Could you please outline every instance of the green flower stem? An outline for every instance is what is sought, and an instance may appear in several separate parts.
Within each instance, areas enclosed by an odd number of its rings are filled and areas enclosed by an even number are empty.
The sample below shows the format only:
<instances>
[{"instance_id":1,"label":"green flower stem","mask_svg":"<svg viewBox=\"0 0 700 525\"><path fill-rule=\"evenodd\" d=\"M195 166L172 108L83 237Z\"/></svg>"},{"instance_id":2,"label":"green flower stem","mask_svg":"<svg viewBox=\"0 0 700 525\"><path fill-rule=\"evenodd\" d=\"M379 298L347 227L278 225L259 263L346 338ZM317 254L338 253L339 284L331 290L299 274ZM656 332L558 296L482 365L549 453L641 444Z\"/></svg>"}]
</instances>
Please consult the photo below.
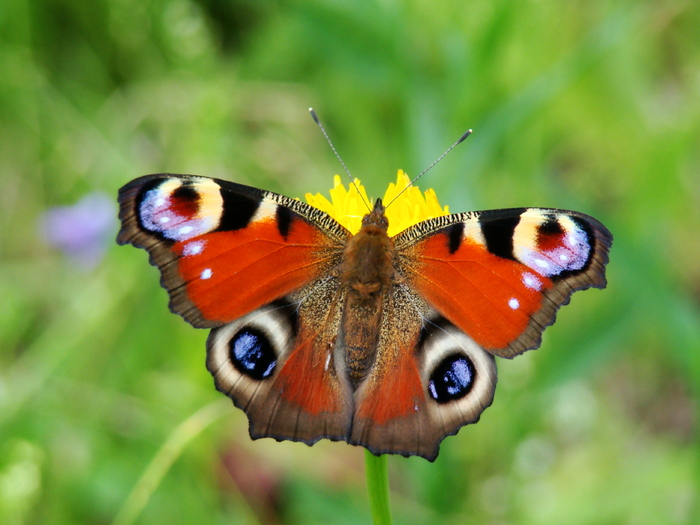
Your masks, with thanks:
<instances>
[{"instance_id":1,"label":"green flower stem","mask_svg":"<svg viewBox=\"0 0 700 525\"><path fill-rule=\"evenodd\" d=\"M367 486L372 517L374 525L391 525L392 521L389 498L387 466L387 455L377 456L365 449L365 459Z\"/></svg>"}]
</instances>

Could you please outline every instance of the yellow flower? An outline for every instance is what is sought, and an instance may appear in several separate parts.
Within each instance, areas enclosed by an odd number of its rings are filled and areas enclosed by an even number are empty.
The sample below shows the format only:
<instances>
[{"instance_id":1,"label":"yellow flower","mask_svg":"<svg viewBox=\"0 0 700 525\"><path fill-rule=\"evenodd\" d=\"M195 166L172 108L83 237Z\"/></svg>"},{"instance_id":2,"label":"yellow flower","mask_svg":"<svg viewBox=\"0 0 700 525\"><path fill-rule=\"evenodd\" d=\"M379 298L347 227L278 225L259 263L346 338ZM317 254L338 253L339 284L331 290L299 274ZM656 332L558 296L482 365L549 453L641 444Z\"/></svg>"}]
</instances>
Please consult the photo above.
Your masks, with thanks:
<instances>
[{"instance_id":1,"label":"yellow flower","mask_svg":"<svg viewBox=\"0 0 700 525\"><path fill-rule=\"evenodd\" d=\"M385 211L389 222L388 235L392 236L417 223L432 218L449 214L448 207L441 208L433 189L428 189L423 195L417 186L410 186L394 201L395 197L410 184L410 179L403 171L399 169L396 183L390 183L382 200L385 206L391 204ZM334 179L334 188L330 190L331 201L321 194L306 194L306 199L309 204L327 213L354 234L360 231L363 216L368 213L367 203L373 206L374 200L368 198L365 190L358 179L346 189L342 183L340 176L336 175Z\"/></svg>"}]
</instances>

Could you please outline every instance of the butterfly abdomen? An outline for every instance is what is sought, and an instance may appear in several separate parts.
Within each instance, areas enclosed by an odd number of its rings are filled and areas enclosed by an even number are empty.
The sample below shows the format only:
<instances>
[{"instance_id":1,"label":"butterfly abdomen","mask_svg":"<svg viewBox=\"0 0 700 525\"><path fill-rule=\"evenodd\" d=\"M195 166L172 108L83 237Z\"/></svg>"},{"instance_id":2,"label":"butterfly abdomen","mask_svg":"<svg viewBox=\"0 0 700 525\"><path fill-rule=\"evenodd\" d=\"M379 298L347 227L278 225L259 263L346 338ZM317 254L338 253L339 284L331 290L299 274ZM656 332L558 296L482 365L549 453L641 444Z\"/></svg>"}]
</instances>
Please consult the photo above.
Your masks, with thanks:
<instances>
[{"instance_id":1,"label":"butterfly abdomen","mask_svg":"<svg viewBox=\"0 0 700 525\"><path fill-rule=\"evenodd\" d=\"M378 346L385 294L391 287L394 275L394 248L392 239L387 235L388 222L385 217L383 205L378 201L373 211L365 216L361 230L349 240L344 251L344 257L339 274L341 284L346 290L342 322L342 342L348 374L352 384L355 388L368 373L374 364Z\"/></svg>"}]
</instances>

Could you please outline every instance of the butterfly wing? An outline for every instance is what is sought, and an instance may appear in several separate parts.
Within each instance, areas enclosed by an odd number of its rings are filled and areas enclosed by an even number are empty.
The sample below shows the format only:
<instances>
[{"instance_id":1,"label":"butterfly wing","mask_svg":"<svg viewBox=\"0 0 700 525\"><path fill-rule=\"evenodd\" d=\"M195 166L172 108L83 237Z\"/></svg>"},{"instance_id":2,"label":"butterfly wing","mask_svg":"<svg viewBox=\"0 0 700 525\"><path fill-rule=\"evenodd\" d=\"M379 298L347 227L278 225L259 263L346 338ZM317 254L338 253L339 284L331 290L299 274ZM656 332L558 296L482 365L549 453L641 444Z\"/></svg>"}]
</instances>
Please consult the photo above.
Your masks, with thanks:
<instances>
[{"instance_id":1,"label":"butterfly wing","mask_svg":"<svg viewBox=\"0 0 700 525\"><path fill-rule=\"evenodd\" d=\"M384 302L385 320L382 326L375 366L356 393L356 407L350 442L362 445L376 453L391 452L435 459L440 442L466 424L476 422L492 401L497 378L494 356L511 357L540 345L543 328L553 323L557 309L568 302L574 290L605 286L605 268L613 237L601 223L583 214L561 210L528 208L465 213L441 217L420 223L395 236L397 280Z\"/></svg>"},{"instance_id":2,"label":"butterfly wing","mask_svg":"<svg viewBox=\"0 0 700 525\"><path fill-rule=\"evenodd\" d=\"M352 414L352 389L343 370L343 365L335 360L334 345L340 324L342 300L338 279L329 276L315 281L300 290L212 331L207 342L207 367L214 377L217 389L233 399L234 404L246 412L250 422L250 434L252 438L272 437L278 440L302 441L310 445L322 438L334 440L347 440Z\"/></svg>"},{"instance_id":3,"label":"butterfly wing","mask_svg":"<svg viewBox=\"0 0 700 525\"><path fill-rule=\"evenodd\" d=\"M221 180L194 176L161 174L138 178L121 189L119 197L122 226L117 242L146 249L162 274L162 284L170 294L170 308L198 328L213 328L207 343L208 351L207 364L218 388L249 416L251 436L304 441L310 444L322 438L346 439L351 418L351 393L346 379L336 372L335 362L330 358L338 329L342 299L333 270L341 261L343 247L350 234L328 215L301 202L277 194Z\"/></svg>"},{"instance_id":4,"label":"butterfly wing","mask_svg":"<svg viewBox=\"0 0 700 525\"><path fill-rule=\"evenodd\" d=\"M602 288L606 286L605 271L613 236L602 224L593 218L581 213L554 209L520 208L467 213L444 216L420 223L398 234L394 239L398 257L397 270L428 303L482 347L494 355L509 358L539 346L543 329L554 322L557 309L567 303L574 291L592 287Z\"/></svg>"},{"instance_id":5,"label":"butterfly wing","mask_svg":"<svg viewBox=\"0 0 700 525\"><path fill-rule=\"evenodd\" d=\"M433 309L405 283L396 283L386 295L384 306L385 315L383 319L375 364L370 373L355 393L356 407L349 442L364 446L375 454L395 453L407 456L420 455L431 461L437 456L440 442L447 436L454 434L465 424L477 422L481 414L492 402L497 379L495 360L469 337Z\"/></svg>"},{"instance_id":6,"label":"butterfly wing","mask_svg":"<svg viewBox=\"0 0 700 525\"><path fill-rule=\"evenodd\" d=\"M270 192L221 180L185 175L160 174L138 178L123 187L119 193L121 229L117 239L119 244L131 244L149 251L151 261L162 273L162 284L170 294L170 308L198 328L212 328L230 322L275 300L327 273L340 262L343 245L351 234L324 212L296 200Z\"/></svg>"}]
</instances>

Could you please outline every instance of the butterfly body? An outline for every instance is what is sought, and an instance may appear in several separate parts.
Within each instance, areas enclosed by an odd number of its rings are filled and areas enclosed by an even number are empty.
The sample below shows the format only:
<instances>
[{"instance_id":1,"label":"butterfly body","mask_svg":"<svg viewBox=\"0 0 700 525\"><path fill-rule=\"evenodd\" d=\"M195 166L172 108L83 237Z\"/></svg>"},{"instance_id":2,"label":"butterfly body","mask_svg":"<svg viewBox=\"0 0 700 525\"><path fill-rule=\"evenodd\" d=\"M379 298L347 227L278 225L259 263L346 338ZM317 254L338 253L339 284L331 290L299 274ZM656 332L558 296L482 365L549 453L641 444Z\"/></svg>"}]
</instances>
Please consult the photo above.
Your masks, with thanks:
<instances>
[{"instance_id":1,"label":"butterfly body","mask_svg":"<svg viewBox=\"0 0 700 525\"><path fill-rule=\"evenodd\" d=\"M367 376L375 360L379 339L384 302L395 278L393 242L387 234L388 223L381 200L378 200L372 212L365 216L361 230L349 239L343 252L343 260L339 268L339 279L345 295L340 335L349 377L354 388Z\"/></svg>"},{"instance_id":2,"label":"butterfly body","mask_svg":"<svg viewBox=\"0 0 700 525\"><path fill-rule=\"evenodd\" d=\"M281 195L220 180L184 175L160 174L135 179L120 191L122 229L117 240L149 250L152 263L161 269L163 286L169 291L171 309L196 327L213 329L207 341L207 364L217 387L249 415L251 437L269 437L313 443L323 438L361 445L376 453L395 453L435 459L441 439L476 421L492 400L496 383L495 356L511 357L540 345L542 329L553 322L556 311L576 289L605 286L604 268L613 237L597 220L577 212L532 208L453 214L417 223L391 238L387 232L389 221L381 199L364 218L361 229L355 235L321 210Z\"/></svg>"}]
</instances>

